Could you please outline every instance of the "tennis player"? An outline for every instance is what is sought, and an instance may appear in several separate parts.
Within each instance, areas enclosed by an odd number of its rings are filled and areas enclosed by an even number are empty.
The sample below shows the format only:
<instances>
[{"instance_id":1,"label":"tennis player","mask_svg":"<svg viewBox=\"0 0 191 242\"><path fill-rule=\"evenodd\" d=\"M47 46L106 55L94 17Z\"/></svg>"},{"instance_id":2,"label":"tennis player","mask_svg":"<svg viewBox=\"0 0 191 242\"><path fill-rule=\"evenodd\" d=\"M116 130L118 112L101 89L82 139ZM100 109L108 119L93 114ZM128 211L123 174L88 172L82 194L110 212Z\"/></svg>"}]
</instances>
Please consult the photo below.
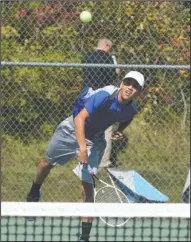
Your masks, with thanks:
<instances>
[{"instance_id":1,"label":"tennis player","mask_svg":"<svg viewBox=\"0 0 191 242\"><path fill-rule=\"evenodd\" d=\"M119 88L111 85L95 90L91 88L85 88L74 104L73 115L67 118L59 124L54 133L48 147L45 160L41 161L37 168L37 173L26 199L29 202L36 202L40 200L40 188L51 169L58 164L63 165L77 156L78 164L73 171L79 177L82 182L82 192L84 202L93 202L94 200L92 178L91 173L96 174L106 145L105 144L104 132L107 128L115 123L119 123L118 129L120 133L131 123L135 116L140 111L139 107L134 99L139 96L144 86L144 77L140 72L134 71L130 71L123 79ZM82 218L82 232L80 241L88 241L92 224L92 218Z\"/></svg>"}]
</instances>

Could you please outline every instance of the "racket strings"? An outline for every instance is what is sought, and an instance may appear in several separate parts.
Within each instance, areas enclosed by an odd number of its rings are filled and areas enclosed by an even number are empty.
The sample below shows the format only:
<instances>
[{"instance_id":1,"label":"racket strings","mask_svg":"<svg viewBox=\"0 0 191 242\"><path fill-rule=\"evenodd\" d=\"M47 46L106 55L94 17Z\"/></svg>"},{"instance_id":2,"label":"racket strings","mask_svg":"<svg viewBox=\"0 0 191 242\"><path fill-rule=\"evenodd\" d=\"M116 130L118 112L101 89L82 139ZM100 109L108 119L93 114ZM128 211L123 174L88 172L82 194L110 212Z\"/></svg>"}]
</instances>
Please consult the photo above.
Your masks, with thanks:
<instances>
[{"instance_id":1,"label":"racket strings","mask_svg":"<svg viewBox=\"0 0 191 242\"><path fill-rule=\"evenodd\" d=\"M111 183L112 181L113 187L111 184L111 186L100 180L99 180L102 184L102 185L104 184L105 186L98 189L99 190L95 189L94 192L95 192L94 201L96 203L127 203L129 202L127 197L121 190L116 187L111 177L110 178ZM106 217L100 217L101 220L106 224L112 227L119 227L124 225L130 218Z\"/></svg>"},{"instance_id":2,"label":"racket strings","mask_svg":"<svg viewBox=\"0 0 191 242\"><path fill-rule=\"evenodd\" d=\"M95 196L95 202L98 203L126 203L128 202L127 198L119 189L112 187L103 187L98 190Z\"/></svg>"}]
</instances>

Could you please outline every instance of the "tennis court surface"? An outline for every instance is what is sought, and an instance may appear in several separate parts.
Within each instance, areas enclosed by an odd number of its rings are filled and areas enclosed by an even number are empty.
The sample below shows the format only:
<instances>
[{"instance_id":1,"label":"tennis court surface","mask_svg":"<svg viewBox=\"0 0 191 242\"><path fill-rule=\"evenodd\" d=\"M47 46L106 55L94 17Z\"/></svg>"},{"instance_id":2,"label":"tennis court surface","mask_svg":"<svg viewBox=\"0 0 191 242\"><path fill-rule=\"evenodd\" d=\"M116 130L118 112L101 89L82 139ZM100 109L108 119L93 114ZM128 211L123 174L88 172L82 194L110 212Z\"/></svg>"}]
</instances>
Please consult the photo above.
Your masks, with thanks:
<instances>
[{"instance_id":1,"label":"tennis court surface","mask_svg":"<svg viewBox=\"0 0 191 242\"><path fill-rule=\"evenodd\" d=\"M1 225L1 241L78 241L81 223L80 218L82 216L94 217L93 227L91 233L90 241L190 241L190 208L189 204L103 204L61 203L30 203L8 202L2 202ZM120 227L110 227L103 223L99 216L117 219L123 217L130 218L126 224ZM24 218L33 216L35 218L33 222L27 220Z\"/></svg>"}]
</instances>

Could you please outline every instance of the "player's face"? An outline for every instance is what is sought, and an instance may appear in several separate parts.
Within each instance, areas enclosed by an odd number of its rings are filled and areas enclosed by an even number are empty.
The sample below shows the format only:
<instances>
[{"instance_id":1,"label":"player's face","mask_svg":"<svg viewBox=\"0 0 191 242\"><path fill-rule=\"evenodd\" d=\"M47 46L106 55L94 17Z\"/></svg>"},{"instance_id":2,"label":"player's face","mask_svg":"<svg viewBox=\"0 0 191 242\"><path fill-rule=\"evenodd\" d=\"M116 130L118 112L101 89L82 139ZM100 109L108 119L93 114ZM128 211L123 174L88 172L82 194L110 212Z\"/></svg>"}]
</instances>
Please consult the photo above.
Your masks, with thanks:
<instances>
[{"instance_id":1,"label":"player's face","mask_svg":"<svg viewBox=\"0 0 191 242\"><path fill-rule=\"evenodd\" d=\"M119 93L122 102L126 102L131 100L138 96L141 92L141 88L137 81L133 79L124 79L122 83L120 87L121 87L120 94Z\"/></svg>"}]
</instances>

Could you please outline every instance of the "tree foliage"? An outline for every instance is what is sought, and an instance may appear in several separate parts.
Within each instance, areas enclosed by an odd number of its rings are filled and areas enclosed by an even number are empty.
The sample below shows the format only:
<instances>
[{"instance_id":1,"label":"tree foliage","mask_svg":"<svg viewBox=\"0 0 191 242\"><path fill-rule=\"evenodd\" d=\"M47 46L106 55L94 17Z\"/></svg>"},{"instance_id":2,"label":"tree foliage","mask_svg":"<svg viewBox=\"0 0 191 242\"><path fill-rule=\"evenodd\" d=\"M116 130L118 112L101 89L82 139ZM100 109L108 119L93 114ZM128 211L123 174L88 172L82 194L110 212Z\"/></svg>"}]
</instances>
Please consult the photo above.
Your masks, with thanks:
<instances>
[{"instance_id":1,"label":"tree foliage","mask_svg":"<svg viewBox=\"0 0 191 242\"><path fill-rule=\"evenodd\" d=\"M179 3L157 3L133 1L119 2L110 1L94 2L76 2L40 1L33 1L4 3L2 5L2 61L59 62L80 63L83 54L95 47L98 38L105 37L112 39L114 46L113 51L117 57L119 63L126 64L188 64L190 55L189 48L189 9ZM3 119L7 132L15 135L19 132L23 134L30 131L34 134L36 130L46 133L49 128L68 115L74 100L82 88L82 78L80 69L68 68L45 68L35 67L15 68L11 67L3 69ZM181 102L179 103L180 109L174 103L174 92L179 84L182 88L184 95L187 95L188 75L186 71L181 72L175 71L176 80L172 80L171 72L165 72L164 76L161 71L150 72L143 70L150 80L147 94L151 101L145 108L150 108L154 112L156 103L163 105L162 109L167 108L172 108L173 115L180 115L183 111ZM86 8L93 14L93 20L91 24L82 24L79 19L79 13ZM163 92L155 91L158 87L163 87ZM56 117L51 115L55 112L57 113ZM140 102L145 103L141 98Z\"/></svg>"}]
</instances>

